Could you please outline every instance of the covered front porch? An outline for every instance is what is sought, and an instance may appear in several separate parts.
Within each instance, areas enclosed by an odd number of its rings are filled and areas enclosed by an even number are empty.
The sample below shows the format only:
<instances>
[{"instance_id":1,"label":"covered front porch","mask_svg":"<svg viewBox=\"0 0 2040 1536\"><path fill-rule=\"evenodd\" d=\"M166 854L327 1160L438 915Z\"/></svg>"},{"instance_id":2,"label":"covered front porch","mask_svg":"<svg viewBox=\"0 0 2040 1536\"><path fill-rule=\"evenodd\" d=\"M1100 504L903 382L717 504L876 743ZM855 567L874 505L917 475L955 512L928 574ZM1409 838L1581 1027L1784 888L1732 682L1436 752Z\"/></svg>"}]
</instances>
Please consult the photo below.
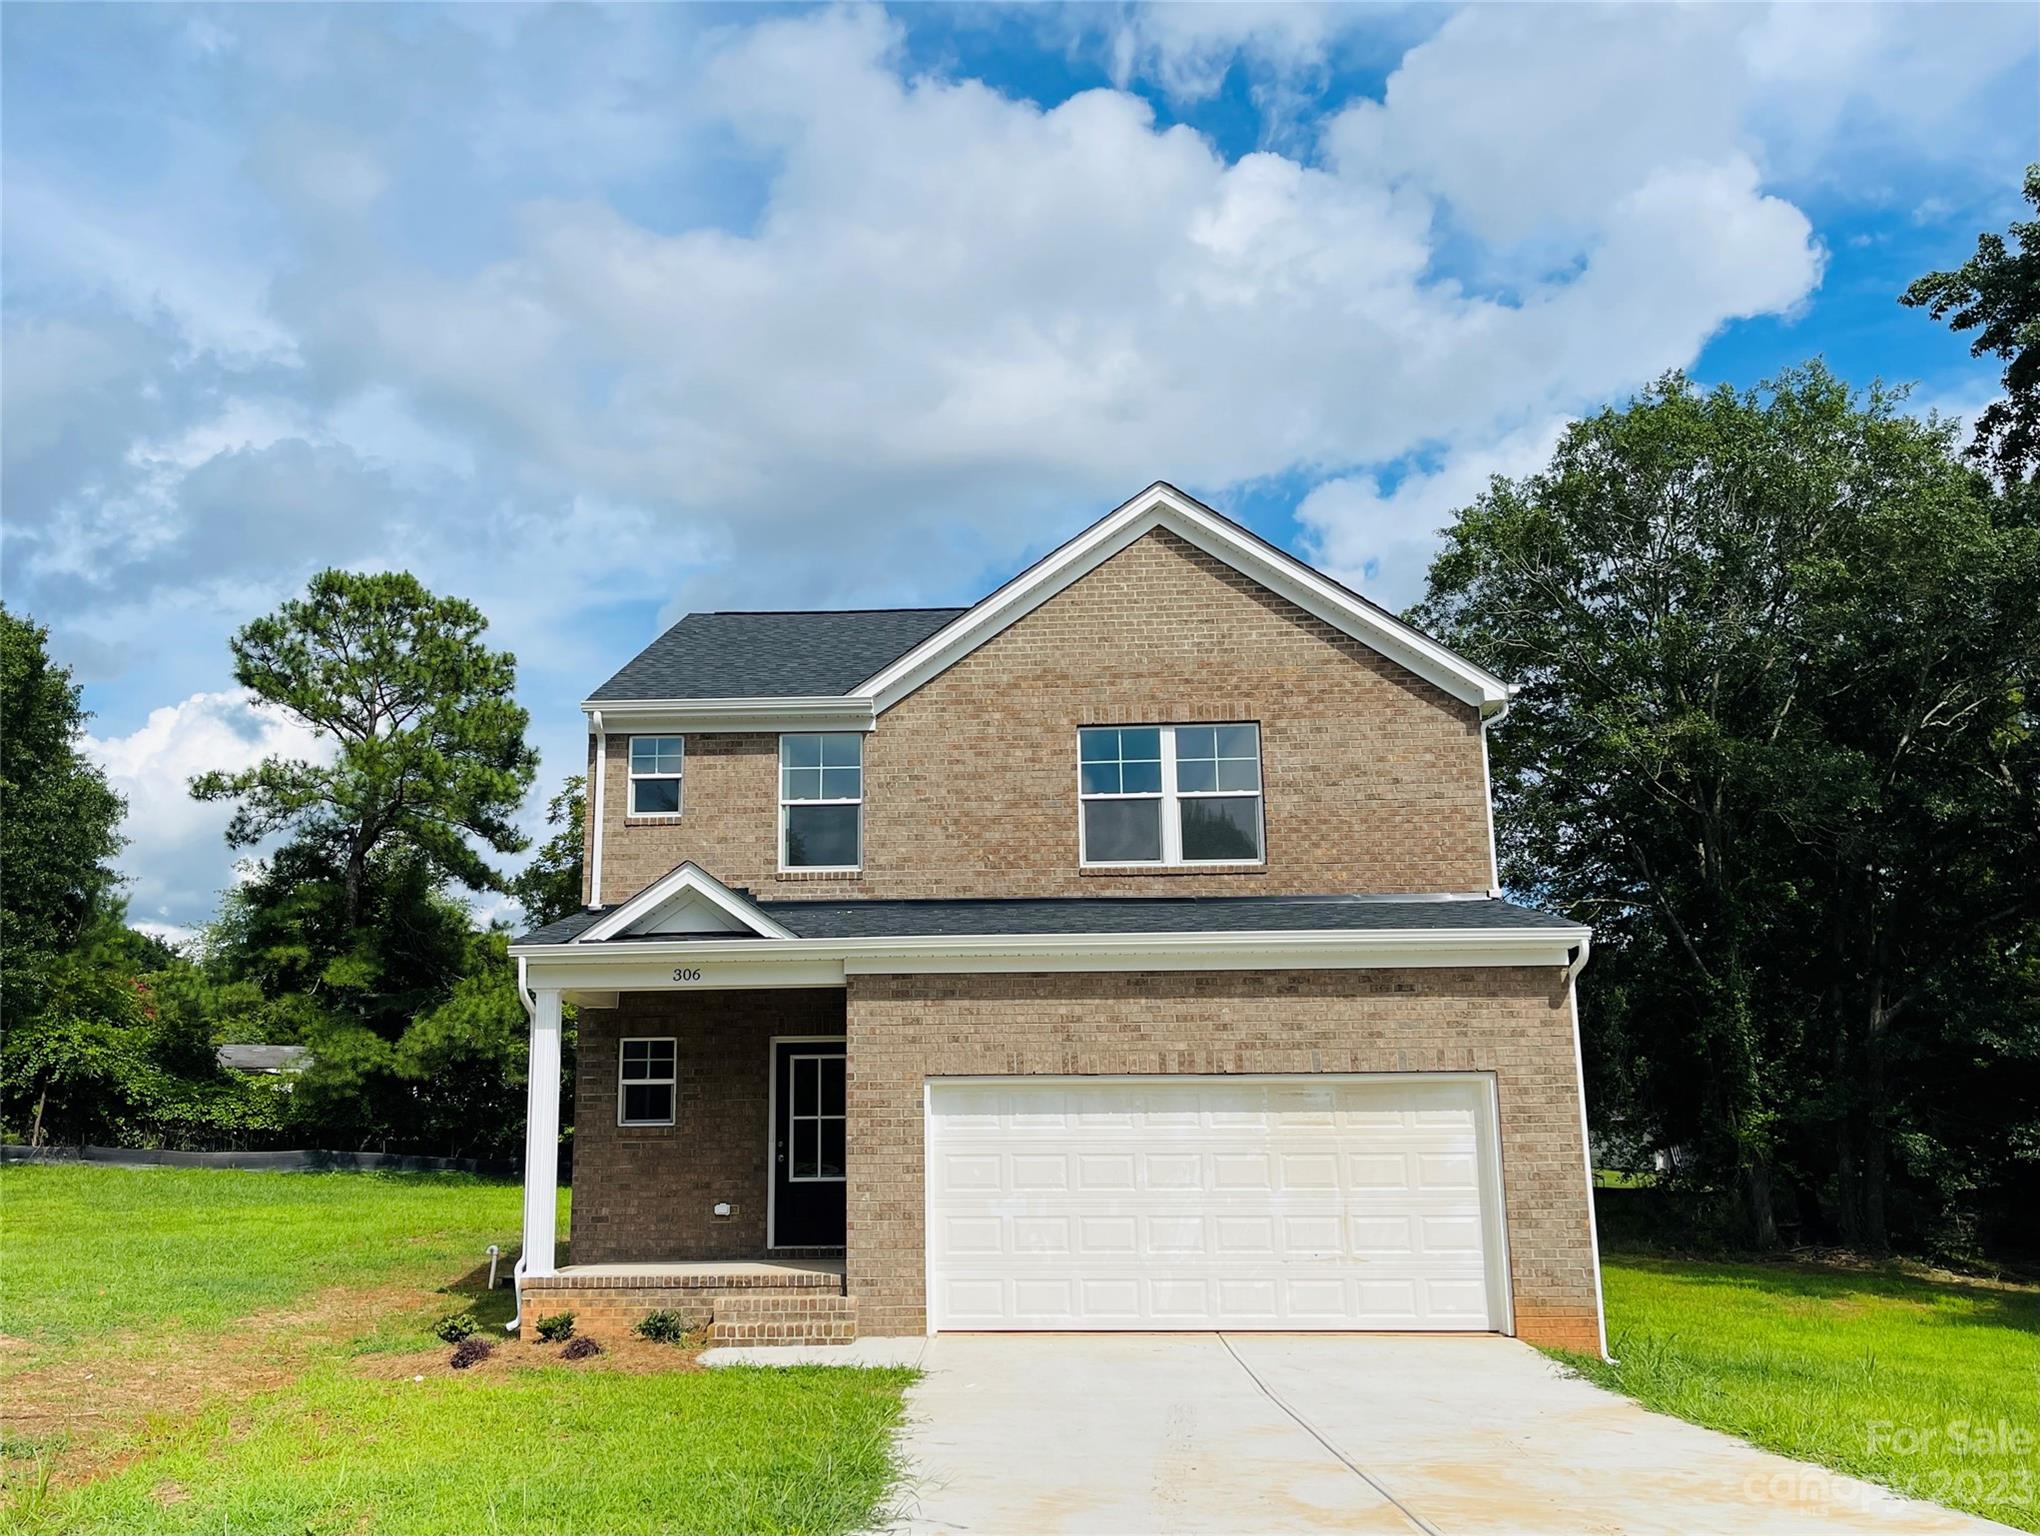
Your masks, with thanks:
<instances>
[{"instance_id":1,"label":"covered front porch","mask_svg":"<svg viewBox=\"0 0 2040 1536\"><path fill-rule=\"evenodd\" d=\"M702 987L671 984L616 992L533 988L534 1058L520 1315L527 1334L539 1316L573 1310L582 1329L626 1328L651 1311L677 1312L689 1327L711 1326L716 1342L831 1342L852 1337L855 1309L845 1294L847 1070L843 987ZM556 1019L565 1003L577 1005L574 1101L547 1126L539 1084L558 1081ZM568 1116L574 1128L573 1193L565 1251L545 1214L557 1207L557 1123Z\"/></svg>"}]
</instances>

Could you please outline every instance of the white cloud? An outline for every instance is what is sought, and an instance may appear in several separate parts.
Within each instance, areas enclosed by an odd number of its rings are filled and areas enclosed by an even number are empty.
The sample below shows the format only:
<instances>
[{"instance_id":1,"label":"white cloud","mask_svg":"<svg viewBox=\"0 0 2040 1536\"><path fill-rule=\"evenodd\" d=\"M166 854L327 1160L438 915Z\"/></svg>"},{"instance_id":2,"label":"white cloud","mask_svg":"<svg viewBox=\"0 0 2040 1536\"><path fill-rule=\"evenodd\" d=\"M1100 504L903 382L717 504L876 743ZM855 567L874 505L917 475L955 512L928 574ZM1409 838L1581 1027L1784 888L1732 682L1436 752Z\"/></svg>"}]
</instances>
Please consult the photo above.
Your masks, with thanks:
<instances>
[{"instance_id":1,"label":"white cloud","mask_svg":"<svg viewBox=\"0 0 2040 1536\"><path fill-rule=\"evenodd\" d=\"M1270 478L1319 485L1299 514L1318 556L1393 604L1415 594L1434 528L1495 469L1522 472L1561 421L1686 363L1735 317L1795 314L1821 281L1823 251L1788 173L1831 172L1830 146L1877 139L1957 157L1979 93L2032 39L1979 63L1951 39L2000 39L2001 16L1885 7L1821 28L1759 9L1486 7L1456 13L1206 5L1076 15L1086 47L1112 34L1117 79L1201 102L1243 61L1273 149L1234 158L1124 89L1042 104L912 63L903 27L876 9L750 13L724 25L672 10L418 11L400 38L377 11L237 11L165 31L177 45L119 107L130 124L173 105L182 116L157 182L132 169L104 175L24 136L23 90L10 92L7 482L10 602L26 595L90 678L147 676L171 737L204 738L230 632L325 564L406 565L433 587L477 599L518 655L551 779L577 757L572 701L679 607L955 599L1160 474L1219 499ZM127 864L188 922L223 880L218 818L190 832L179 773L162 832L139 815ZM1382 96L1307 127L1299 110L1357 54L1399 60ZM1879 69L1898 71L1933 103L1885 101Z\"/></svg>"},{"instance_id":2,"label":"white cloud","mask_svg":"<svg viewBox=\"0 0 2040 1536\"><path fill-rule=\"evenodd\" d=\"M1307 495L1297 510L1297 521L1310 533L1312 559L1330 574L1392 610L1401 611L1422 597L1429 564L1455 511L1470 504L1495 476L1520 477L1545 467L1566 423L1558 418L1513 431L1496 442L1449 453L1436 466L1409 470L1384 489L1384 476L1363 474L1326 480Z\"/></svg>"},{"instance_id":3,"label":"white cloud","mask_svg":"<svg viewBox=\"0 0 2040 1536\"><path fill-rule=\"evenodd\" d=\"M126 736L84 737L81 749L104 768L109 784L127 800L127 813L121 828L129 844L118 863L134 877L129 890L130 912L145 931L210 911L225 872L224 832L232 810L224 804L196 802L187 791L190 778L210 770L238 771L272 755L323 760L330 751L310 729L256 703L246 690L194 694L175 705L154 709L141 727Z\"/></svg>"}]
</instances>

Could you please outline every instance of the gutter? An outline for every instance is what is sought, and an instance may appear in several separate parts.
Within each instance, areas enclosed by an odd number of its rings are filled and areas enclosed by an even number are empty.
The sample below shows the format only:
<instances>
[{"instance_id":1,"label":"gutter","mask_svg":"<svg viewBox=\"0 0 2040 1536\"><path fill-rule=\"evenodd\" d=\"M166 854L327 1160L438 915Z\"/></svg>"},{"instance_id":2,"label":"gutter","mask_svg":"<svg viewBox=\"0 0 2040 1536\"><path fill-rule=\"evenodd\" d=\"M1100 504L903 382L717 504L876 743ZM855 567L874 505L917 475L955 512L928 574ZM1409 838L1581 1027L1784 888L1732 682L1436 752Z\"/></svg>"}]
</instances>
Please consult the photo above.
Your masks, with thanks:
<instances>
[{"instance_id":1,"label":"gutter","mask_svg":"<svg viewBox=\"0 0 2040 1536\"><path fill-rule=\"evenodd\" d=\"M593 801L593 832L590 853L590 893L587 905L591 910L602 907L602 857L604 837L604 811L607 758L606 747L606 732L602 709L594 709L589 712L589 719L596 736L596 749L592 791Z\"/></svg>"},{"instance_id":2,"label":"gutter","mask_svg":"<svg viewBox=\"0 0 2040 1536\"><path fill-rule=\"evenodd\" d=\"M1569 986L1575 982L1590 958L1591 944L1590 930L1581 929L1576 955L1565 968L1565 976Z\"/></svg>"}]
</instances>

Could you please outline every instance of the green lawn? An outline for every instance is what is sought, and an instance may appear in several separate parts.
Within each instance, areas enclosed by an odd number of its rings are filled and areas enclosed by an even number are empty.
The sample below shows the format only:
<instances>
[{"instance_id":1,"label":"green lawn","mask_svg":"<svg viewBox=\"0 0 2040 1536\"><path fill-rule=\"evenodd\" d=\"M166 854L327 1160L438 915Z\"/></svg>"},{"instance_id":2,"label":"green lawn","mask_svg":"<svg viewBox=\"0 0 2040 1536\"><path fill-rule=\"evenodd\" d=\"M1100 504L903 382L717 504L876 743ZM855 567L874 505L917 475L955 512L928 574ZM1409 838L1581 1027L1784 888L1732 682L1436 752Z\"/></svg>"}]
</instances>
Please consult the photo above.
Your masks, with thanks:
<instances>
[{"instance_id":1,"label":"green lawn","mask_svg":"<svg viewBox=\"0 0 2040 1536\"><path fill-rule=\"evenodd\" d=\"M1612 1364L1564 1355L1588 1379L1628 1394L1654 1409L1743 1437L1762 1446L2031 1531L2040 1526L2040 1291L1927 1280L1888 1270L1857 1272L1807 1266L1611 1257L1603 1264Z\"/></svg>"},{"instance_id":2,"label":"green lawn","mask_svg":"<svg viewBox=\"0 0 2040 1536\"><path fill-rule=\"evenodd\" d=\"M310 1175L11 1165L0 1174L0 1469L0 1530L71 1532L353 1533L850 1531L874 1522L894 1476L891 1442L912 1371L699 1371L687 1350L612 1339L604 1357L566 1366L552 1349L511 1344L473 1373L452 1373L428 1326L444 1312L471 1306L487 1325L508 1317L508 1291L482 1292L488 1242L516 1250L520 1192L513 1184L449 1175Z\"/></svg>"}]
</instances>

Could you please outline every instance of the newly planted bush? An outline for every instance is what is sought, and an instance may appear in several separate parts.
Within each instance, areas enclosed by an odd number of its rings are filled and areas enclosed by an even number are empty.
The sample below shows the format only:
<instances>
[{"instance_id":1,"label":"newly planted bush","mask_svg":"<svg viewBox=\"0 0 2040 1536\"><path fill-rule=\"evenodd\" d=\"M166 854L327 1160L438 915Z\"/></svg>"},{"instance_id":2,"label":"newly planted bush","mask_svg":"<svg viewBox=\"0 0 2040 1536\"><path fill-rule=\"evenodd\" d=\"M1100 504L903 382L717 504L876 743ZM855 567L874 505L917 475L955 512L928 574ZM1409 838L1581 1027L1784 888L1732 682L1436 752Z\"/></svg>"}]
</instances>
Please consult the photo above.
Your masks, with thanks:
<instances>
[{"instance_id":1,"label":"newly planted bush","mask_svg":"<svg viewBox=\"0 0 2040 1536\"><path fill-rule=\"evenodd\" d=\"M557 1343L570 1339L574 1334L575 1314L570 1311L540 1317L536 1322L536 1331L540 1340L547 1343Z\"/></svg>"},{"instance_id":2,"label":"newly planted bush","mask_svg":"<svg viewBox=\"0 0 2040 1536\"><path fill-rule=\"evenodd\" d=\"M453 1369L460 1370L469 1368L490 1357L495 1346L487 1339L475 1335L460 1341L449 1361Z\"/></svg>"},{"instance_id":3,"label":"newly planted bush","mask_svg":"<svg viewBox=\"0 0 2040 1536\"><path fill-rule=\"evenodd\" d=\"M571 1340L562 1351L560 1359L568 1361L574 1361L598 1355L603 1352L602 1347L595 1339L587 1336L580 1336Z\"/></svg>"},{"instance_id":4,"label":"newly planted bush","mask_svg":"<svg viewBox=\"0 0 2040 1536\"><path fill-rule=\"evenodd\" d=\"M683 1315L673 1309L656 1309L635 1323L633 1331L639 1336L653 1342L680 1343L688 1333L688 1325Z\"/></svg>"},{"instance_id":5,"label":"newly planted bush","mask_svg":"<svg viewBox=\"0 0 2040 1536\"><path fill-rule=\"evenodd\" d=\"M450 1344L457 1344L476 1333L479 1326L471 1311L463 1310L443 1316L435 1326L434 1332L441 1340Z\"/></svg>"}]
</instances>

